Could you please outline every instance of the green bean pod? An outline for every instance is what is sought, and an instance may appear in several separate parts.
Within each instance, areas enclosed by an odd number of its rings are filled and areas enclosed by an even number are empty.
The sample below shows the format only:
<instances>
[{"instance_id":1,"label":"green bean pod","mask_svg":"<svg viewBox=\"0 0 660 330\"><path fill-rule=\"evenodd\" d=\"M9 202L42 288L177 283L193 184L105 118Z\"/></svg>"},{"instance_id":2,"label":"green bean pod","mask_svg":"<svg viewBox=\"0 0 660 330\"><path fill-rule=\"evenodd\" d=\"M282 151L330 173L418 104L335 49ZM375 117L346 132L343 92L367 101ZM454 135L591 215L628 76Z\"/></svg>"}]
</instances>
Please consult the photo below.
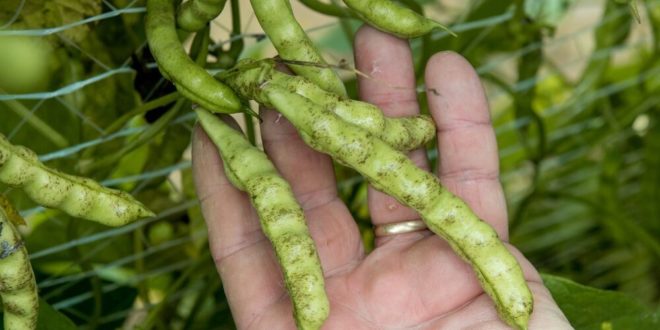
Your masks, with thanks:
<instances>
[{"instance_id":1,"label":"green bean pod","mask_svg":"<svg viewBox=\"0 0 660 330\"><path fill-rule=\"evenodd\" d=\"M501 318L510 325L525 330L533 307L533 299L519 264L501 241L492 227L477 217L463 201L445 189L434 175L417 167L410 159L370 133L353 125L348 125L340 118L317 103L286 88L266 85L264 97L296 127L304 141L314 149L330 155L336 160L355 169L368 179L374 187L396 198L399 202L416 210L431 230L445 239L457 254L471 265L484 290L493 300ZM238 91L249 95L255 91Z\"/></svg>"},{"instance_id":2,"label":"green bean pod","mask_svg":"<svg viewBox=\"0 0 660 330\"><path fill-rule=\"evenodd\" d=\"M347 95L343 83L335 71L329 68L314 44L296 20L288 0L251 0L252 7L257 18L264 31L269 37L282 59L294 61L310 62L315 64L290 64L289 66L295 73L308 79L328 92L343 96Z\"/></svg>"},{"instance_id":3,"label":"green bean pod","mask_svg":"<svg viewBox=\"0 0 660 330\"><path fill-rule=\"evenodd\" d=\"M226 3L226 0L189 0L178 7L176 19L177 26L186 31L191 32L196 32L204 28L209 22L217 17L222 11Z\"/></svg>"},{"instance_id":4,"label":"green bean pod","mask_svg":"<svg viewBox=\"0 0 660 330\"><path fill-rule=\"evenodd\" d=\"M231 128L221 120L203 109L198 109L197 112L200 123L218 149L224 162L225 173L235 187L248 193L252 203L259 216L262 229L265 235L272 243L283 273L285 283L293 304L294 316L298 329L319 329L329 314L329 303L325 292L323 271L317 254L315 245L309 233L302 210L295 198L290 186L279 174L265 153L250 144L241 133Z\"/></svg>"},{"instance_id":5,"label":"green bean pod","mask_svg":"<svg viewBox=\"0 0 660 330\"><path fill-rule=\"evenodd\" d=\"M428 142L435 137L435 124L429 116L421 115L393 118L384 116L379 108L369 103L348 99L326 91L322 89L310 81L300 76L291 76L276 70L274 62L270 61L253 62L248 60L238 65L238 71L243 67L251 67L232 79L225 80L231 87L237 90L250 92L245 97L253 99L265 105L270 105L264 93L271 86L283 87L324 106L347 122L360 127L377 136L397 150L408 151L418 148Z\"/></svg>"},{"instance_id":6,"label":"green bean pod","mask_svg":"<svg viewBox=\"0 0 660 330\"><path fill-rule=\"evenodd\" d=\"M12 145L4 136L0 134L0 183L21 188L32 200L41 205L59 209L72 216L86 219L110 226L120 226L141 218L153 216L154 214L130 195L124 192L107 188L90 179L66 174L50 168L39 162L36 154L31 150L25 147Z\"/></svg>"},{"instance_id":7,"label":"green bean pod","mask_svg":"<svg viewBox=\"0 0 660 330\"><path fill-rule=\"evenodd\" d=\"M39 305L36 282L26 249L17 230L5 215L4 209L0 208L0 295L2 299L4 322L4 329L21 330L27 330L36 329Z\"/></svg>"},{"instance_id":8,"label":"green bean pod","mask_svg":"<svg viewBox=\"0 0 660 330\"><path fill-rule=\"evenodd\" d=\"M408 8L398 5L390 0L343 0L345 4L370 25L380 30L397 36L403 38L415 38L426 34L437 28L446 30L452 34L446 27L434 21L423 16Z\"/></svg>"},{"instance_id":9,"label":"green bean pod","mask_svg":"<svg viewBox=\"0 0 660 330\"><path fill-rule=\"evenodd\" d=\"M172 0L147 0L146 33L149 46L163 76L171 81L182 95L210 111L222 113L236 113L241 111L242 107L240 101L233 91L223 84L214 79L206 70L195 64L185 52L178 38L175 23L175 12Z\"/></svg>"}]
</instances>

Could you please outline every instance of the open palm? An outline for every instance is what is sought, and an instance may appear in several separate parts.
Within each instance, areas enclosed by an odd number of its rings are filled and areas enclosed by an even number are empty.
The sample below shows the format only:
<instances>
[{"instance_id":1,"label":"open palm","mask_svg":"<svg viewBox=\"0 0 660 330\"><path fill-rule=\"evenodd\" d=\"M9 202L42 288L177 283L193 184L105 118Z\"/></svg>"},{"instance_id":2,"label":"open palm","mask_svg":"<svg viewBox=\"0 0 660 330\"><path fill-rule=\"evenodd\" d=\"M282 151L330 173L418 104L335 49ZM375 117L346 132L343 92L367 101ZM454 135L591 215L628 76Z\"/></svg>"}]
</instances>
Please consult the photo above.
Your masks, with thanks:
<instances>
[{"instance_id":1,"label":"open palm","mask_svg":"<svg viewBox=\"0 0 660 330\"><path fill-rule=\"evenodd\" d=\"M348 210L337 195L336 183L330 158L306 146L290 123L273 111L263 109L261 131L265 150L282 175L289 181L298 200L302 205L324 269L331 310L325 329L507 329L506 325L499 320L491 300L482 290L471 268L454 253L445 241L428 231L423 231L378 238L373 252L365 256L358 229ZM258 218L246 194L232 187L222 171L222 162L214 146L201 129L196 129L193 146L193 166L198 194L208 227L211 247L236 324L241 329L295 329L291 306L272 247L261 231ZM429 108L438 128L439 174L442 183L451 191L465 200L480 217L490 223L504 240L508 238L506 205L499 179L497 146L483 90L474 69L461 57L453 53L440 53L431 58L426 69ZM357 69L371 76L359 80L361 98L380 107L389 116L413 115L419 112L411 53L407 42L365 26L356 34L355 48ZM533 329L562 329L570 326L543 285L537 272L523 256L511 247L522 266L535 300L534 312L529 326ZM416 213L385 194L371 189L369 193L369 204L373 225L379 225L420 218ZM425 151L417 150L409 155L420 167L428 169Z\"/></svg>"}]
</instances>

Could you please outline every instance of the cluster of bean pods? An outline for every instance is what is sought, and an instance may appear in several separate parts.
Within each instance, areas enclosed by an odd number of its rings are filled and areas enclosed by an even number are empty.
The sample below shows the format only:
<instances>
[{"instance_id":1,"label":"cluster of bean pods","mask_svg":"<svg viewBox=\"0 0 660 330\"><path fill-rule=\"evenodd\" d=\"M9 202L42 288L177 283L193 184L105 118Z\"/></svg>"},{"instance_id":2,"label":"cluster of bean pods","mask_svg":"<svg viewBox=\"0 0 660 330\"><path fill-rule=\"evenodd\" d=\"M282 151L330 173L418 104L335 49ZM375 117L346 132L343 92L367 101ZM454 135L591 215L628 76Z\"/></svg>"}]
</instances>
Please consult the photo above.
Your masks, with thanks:
<instances>
[{"instance_id":1,"label":"cluster of bean pods","mask_svg":"<svg viewBox=\"0 0 660 330\"><path fill-rule=\"evenodd\" d=\"M445 239L459 255L471 264L485 292L491 296L501 318L510 325L525 330L533 307L533 301L519 265L500 240L493 228L476 216L464 202L446 190L433 175L416 167L403 153L424 145L435 135L435 126L428 116L386 118L376 106L348 99L341 79L328 65L294 17L289 0L251 0L254 13L282 59L297 76L291 76L277 71L275 60L245 61L215 78L187 55L180 41L178 29L192 33L203 30L222 10L227 0L189 0L177 7L174 0L147 0L146 30L149 46L163 76L170 80L181 94L201 107L196 110L200 123L217 147L224 161L224 169L232 184L249 195L260 219L263 232L273 244L293 306L295 320L299 329L319 329L331 311L325 291L323 271L301 209L289 185L279 174L264 152L255 147L239 132L211 113L236 113L244 110L244 100L253 100L277 110L292 123L309 146L358 171L375 187L417 211L432 231ZM0 134L0 183L20 188L42 206L57 208L71 215L112 226L121 225L154 214L126 193L106 188L89 179L61 173L42 164L31 150L12 144ZM3 300L5 329L35 329L38 302L34 277L25 249L12 221L15 215L2 203L0 214L0 291ZM443 26L388 0L344 0L348 10L376 28L403 38L419 37Z\"/></svg>"},{"instance_id":2,"label":"cluster of bean pods","mask_svg":"<svg viewBox=\"0 0 660 330\"><path fill-rule=\"evenodd\" d=\"M111 226L120 226L141 218L155 215L130 195L124 192L107 188L88 178L69 175L48 167L39 161L36 154L28 148L11 144L4 136L0 134L0 183L21 189L35 202L43 206L58 209L72 216ZM0 195L0 291L4 312L4 329L27 330L36 329L38 308L38 299L34 277L26 249L15 226L25 223L6 198Z\"/></svg>"},{"instance_id":3,"label":"cluster of bean pods","mask_svg":"<svg viewBox=\"0 0 660 330\"><path fill-rule=\"evenodd\" d=\"M0 134L0 183L20 188L33 200L42 206L59 209L72 216L93 221L110 226L120 226L141 218L153 216L154 214L130 195L124 192L104 187L92 179L66 174L46 166L38 160L37 155L31 150L25 147L12 145L4 136Z\"/></svg>"},{"instance_id":4,"label":"cluster of bean pods","mask_svg":"<svg viewBox=\"0 0 660 330\"><path fill-rule=\"evenodd\" d=\"M328 65L295 19L288 0L251 0L252 8L263 29L277 50L281 59L298 76L291 76L277 71L275 60L244 60L234 68L218 75L216 80L202 68L195 65L185 53L177 37L177 28L189 31L198 31L222 10L226 1L192 0L184 3L177 11L172 0L147 0L147 33L149 44L164 76L172 81L181 93L203 108L197 110L199 121L217 147L224 161L224 169L231 182L239 189L247 192L260 217L262 229L274 246L292 302L297 326L301 329L319 329L329 313L328 299L323 288L323 273L301 210L288 185L262 151L251 145L245 137L209 112L231 113L240 111L239 100L254 100L263 105L275 108L294 125L305 142L314 149L332 156L336 161L353 168L365 176L374 187L387 193L418 212L431 230L446 240L458 254L472 266L485 292L491 296L501 318L510 325L525 330L533 307L533 300L519 265L501 241L492 227L477 217L463 201L446 190L432 174L418 168L403 152L422 146L435 135L435 126L429 117L386 118L376 106L347 98L343 83ZM403 38L419 37L443 26L389 0L344 0L348 10L376 28Z\"/></svg>"},{"instance_id":5,"label":"cluster of bean pods","mask_svg":"<svg viewBox=\"0 0 660 330\"><path fill-rule=\"evenodd\" d=\"M241 99L252 99L276 109L291 121L307 144L363 174L373 186L395 197L402 203L418 211L431 230L446 239L458 254L471 264L485 291L491 296L502 319L516 328L525 329L534 304L519 265L502 243L493 229L474 214L465 203L442 187L437 178L415 166L402 152L418 148L434 136L434 124L428 117L385 118L376 106L346 98L344 86L334 71L330 69L293 16L289 2L285 0L253 0L252 5L256 16L281 56L299 76L291 76L278 72L272 60L241 62L238 67L220 76L221 83L190 59L180 44L176 27L192 32L200 30L222 11L226 0L192 0L181 5L177 13L172 0L148 0L146 25L149 45L163 75L174 83L180 93L202 107L214 112L233 113L241 111ZM300 329L319 329L329 314L329 304L324 289L323 273L301 209L288 185L262 151L251 145L242 135L205 110L198 109L198 118L225 160L225 170L233 185L249 194L261 220L263 230L274 246L294 308L296 323ZM71 215L114 226L154 214L127 194L106 188L89 179L65 174L44 166L30 149L13 145L0 135L0 182L23 189L34 201L44 206L57 208ZM3 207L0 212L0 294L3 300L5 329L35 329L38 302L34 277L20 237ZM357 1L344 0L348 7L371 25L398 36L409 38L426 34L440 25L396 4L382 0Z\"/></svg>"}]
</instances>

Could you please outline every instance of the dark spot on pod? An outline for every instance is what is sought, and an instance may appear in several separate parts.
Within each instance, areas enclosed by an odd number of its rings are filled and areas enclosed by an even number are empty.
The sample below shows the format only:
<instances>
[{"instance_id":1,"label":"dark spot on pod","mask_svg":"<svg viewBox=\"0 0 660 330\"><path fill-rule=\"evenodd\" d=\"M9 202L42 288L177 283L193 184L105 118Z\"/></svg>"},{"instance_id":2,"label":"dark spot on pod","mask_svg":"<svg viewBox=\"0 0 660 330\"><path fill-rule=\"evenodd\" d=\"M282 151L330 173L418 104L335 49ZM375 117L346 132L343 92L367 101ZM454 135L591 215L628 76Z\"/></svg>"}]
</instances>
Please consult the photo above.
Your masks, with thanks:
<instances>
[{"instance_id":1,"label":"dark spot on pod","mask_svg":"<svg viewBox=\"0 0 660 330\"><path fill-rule=\"evenodd\" d=\"M456 223L456 219L454 215L447 215L443 220L443 221L447 226L452 225Z\"/></svg>"},{"instance_id":2,"label":"dark spot on pod","mask_svg":"<svg viewBox=\"0 0 660 330\"><path fill-rule=\"evenodd\" d=\"M404 203L404 204L409 205L411 205L410 204L412 197L410 194L406 193L405 193L401 196Z\"/></svg>"},{"instance_id":3,"label":"dark spot on pod","mask_svg":"<svg viewBox=\"0 0 660 330\"><path fill-rule=\"evenodd\" d=\"M22 146L17 146L15 149L16 154L25 159L31 162L35 162L39 159L35 152L30 149L27 148Z\"/></svg>"},{"instance_id":4,"label":"dark spot on pod","mask_svg":"<svg viewBox=\"0 0 660 330\"><path fill-rule=\"evenodd\" d=\"M343 145L342 144L337 152L340 159L351 160L350 163L361 165L364 165L368 159L370 155L370 150L372 149L370 145L371 141L364 141L364 139L354 138L349 141L345 141Z\"/></svg>"},{"instance_id":5,"label":"dark spot on pod","mask_svg":"<svg viewBox=\"0 0 660 330\"><path fill-rule=\"evenodd\" d=\"M300 218L301 221L305 221L302 218L303 214L301 209L288 207L276 207L274 208L270 208L266 210L262 210L262 220L264 223L264 225L271 226L276 225L280 221L286 221L292 218Z\"/></svg>"},{"instance_id":6,"label":"dark spot on pod","mask_svg":"<svg viewBox=\"0 0 660 330\"><path fill-rule=\"evenodd\" d=\"M315 254L314 246L309 237L300 232L294 232L290 233L286 233L276 238L273 244L284 268L288 271L301 271L301 267L308 265L308 256Z\"/></svg>"},{"instance_id":7,"label":"dark spot on pod","mask_svg":"<svg viewBox=\"0 0 660 330\"><path fill-rule=\"evenodd\" d=\"M3 307L5 311L5 312L10 313L16 315L25 315L25 311L18 305L12 301L10 300L6 300L8 301L3 301Z\"/></svg>"}]
</instances>

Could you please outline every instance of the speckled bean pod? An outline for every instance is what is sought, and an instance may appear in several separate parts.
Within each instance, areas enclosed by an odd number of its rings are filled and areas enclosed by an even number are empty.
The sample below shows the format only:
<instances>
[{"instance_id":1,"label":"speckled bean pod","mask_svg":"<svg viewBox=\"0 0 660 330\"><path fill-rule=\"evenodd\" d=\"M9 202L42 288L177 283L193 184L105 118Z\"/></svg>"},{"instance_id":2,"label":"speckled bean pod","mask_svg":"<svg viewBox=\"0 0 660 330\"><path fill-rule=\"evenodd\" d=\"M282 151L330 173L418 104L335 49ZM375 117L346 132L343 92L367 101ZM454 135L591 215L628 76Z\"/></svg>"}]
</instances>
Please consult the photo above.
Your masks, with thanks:
<instances>
[{"instance_id":1,"label":"speckled bean pod","mask_svg":"<svg viewBox=\"0 0 660 330\"><path fill-rule=\"evenodd\" d=\"M154 214L130 195L124 192L107 188L90 179L66 174L50 168L39 162L36 154L28 148L13 145L0 133L0 182L12 186L21 188L32 200L43 206L60 209L70 215L101 223L110 226L120 226L141 218L153 216Z\"/></svg>"},{"instance_id":2,"label":"speckled bean pod","mask_svg":"<svg viewBox=\"0 0 660 330\"><path fill-rule=\"evenodd\" d=\"M251 0L253 10L260 24L278 52L282 59L315 63L319 65L303 64L305 65L293 64L289 66L295 73L308 79L325 90L341 96L346 96L346 91L343 83L334 70L324 67L326 63L315 46L295 18L288 0Z\"/></svg>"},{"instance_id":3,"label":"speckled bean pod","mask_svg":"<svg viewBox=\"0 0 660 330\"><path fill-rule=\"evenodd\" d=\"M174 84L179 92L188 99L213 112L228 113L236 113L242 111L241 102L232 90L216 80L203 68L195 64L185 52L182 45L177 36L174 5L172 0L147 0L146 29L147 41L161 73Z\"/></svg>"},{"instance_id":4,"label":"speckled bean pod","mask_svg":"<svg viewBox=\"0 0 660 330\"><path fill-rule=\"evenodd\" d=\"M343 0L345 4L370 25L382 31L393 34L402 38L415 38L426 34L430 32L434 29L439 28L447 30L444 26L432 20L418 14L412 10L397 4L390 0Z\"/></svg>"},{"instance_id":5,"label":"speckled bean pod","mask_svg":"<svg viewBox=\"0 0 660 330\"><path fill-rule=\"evenodd\" d=\"M369 103L348 99L325 91L304 77L298 76L292 76L275 70L275 63L271 61L261 61L257 63L249 60L242 62L238 67L240 72L241 67L252 67L248 70L241 71L241 74L226 81L233 88L250 94L244 95L266 105L270 105L264 93L272 86L280 86L305 97L325 107L347 122L360 127L377 136L397 150L408 151L418 148L428 142L435 137L435 124L429 116L423 115L393 118L384 116L379 108Z\"/></svg>"},{"instance_id":6,"label":"speckled bean pod","mask_svg":"<svg viewBox=\"0 0 660 330\"><path fill-rule=\"evenodd\" d=\"M221 120L203 109L198 109L197 112L200 123L217 147L224 162L225 171L233 185L249 194L252 203L259 216L263 232L272 243L283 273L285 283L293 304L294 316L298 329L319 329L329 314L329 303L325 292L323 271L317 254L315 245L309 233L302 210L295 198L290 186L279 174L265 153L250 144L241 133L231 128Z\"/></svg>"},{"instance_id":7,"label":"speckled bean pod","mask_svg":"<svg viewBox=\"0 0 660 330\"><path fill-rule=\"evenodd\" d=\"M38 311L39 304L35 277L29 260L27 251L18 232L12 223L6 218L4 210L0 207L0 294L2 298L4 323L4 329L21 330L27 330L36 329L37 325Z\"/></svg>"},{"instance_id":8,"label":"speckled bean pod","mask_svg":"<svg viewBox=\"0 0 660 330\"><path fill-rule=\"evenodd\" d=\"M368 132L353 125L348 125L340 118L320 105L288 89L274 85L264 89L265 98L296 127L304 141L314 149L330 155L336 160L355 169L368 179L374 187L394 197L400 202L416 210L431 230L445 239L455 251L459 255L472 266L484 290L493 300L501 318L510 325L519 329L526 329L529 317L533 308L533 299L519 264L502 242L492 227L473 213L466 203L445 189L434 175L419 168L408 158ZM249 95L255 91L246 91Z\"/></svg>"}]
</instances>

